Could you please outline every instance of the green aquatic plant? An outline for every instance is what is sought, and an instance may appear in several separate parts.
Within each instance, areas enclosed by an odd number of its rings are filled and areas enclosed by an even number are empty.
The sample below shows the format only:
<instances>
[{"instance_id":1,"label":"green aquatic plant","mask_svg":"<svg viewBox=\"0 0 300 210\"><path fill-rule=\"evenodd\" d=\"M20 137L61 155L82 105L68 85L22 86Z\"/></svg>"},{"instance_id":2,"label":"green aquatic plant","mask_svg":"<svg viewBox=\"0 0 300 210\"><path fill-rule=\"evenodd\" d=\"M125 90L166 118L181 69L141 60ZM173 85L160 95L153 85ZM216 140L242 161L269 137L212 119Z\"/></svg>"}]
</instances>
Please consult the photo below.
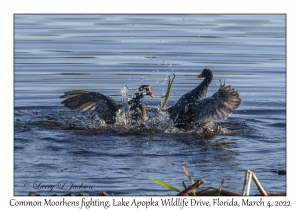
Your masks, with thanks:
<instances>
[{"instance_id":1,"label":"green aquatic plant","mask_svg":"<svg viewBox=\"0 0 300 210\"><path fill-rule=\"evenodd\" d=\"M182 193L186 191L188 190L191 192L187 193L187 191L186 194L192 193L191 194L195 195L197 187L193 187L195 186L199 186L205 182L204 180L200 180L196 183L195 184L194 180L189 172L184 165L183 168L191 183L192 184L191 189L187 188L184 182L183 183L185 190L184 191L180 191L180 190L162 181L154 178L151 178L149 179L161 186L170 190L175 191L180 193L177 195L182 195Z\"/></svg>"},{"instance_id":2,"label":"green aquatic plant","mask_svg":"<svg viewBox=\"0 0 300 210\"><path fill-rule=\"evenodd\" d=\"M167 103L169 99L171 92L172 86L174 82L176 76L177 75L173 74L173 78L171 79L170 75L169 78L167 92L163 97L162 95L162 98L166 98L165 99L162 105L162 111L167 111Z\"/></svg>"},{"instance_id":3,"label":"green aquatic plant","mask_svg":"<svg viewBox=\"0 0 300 210\"><path fill-rule=\"evenodd\" d=\"M157 179L151 178L149 179L163 187L173 191L180 192L182 192L180 190L162 181Z\"/></svg>"}]
</instances>

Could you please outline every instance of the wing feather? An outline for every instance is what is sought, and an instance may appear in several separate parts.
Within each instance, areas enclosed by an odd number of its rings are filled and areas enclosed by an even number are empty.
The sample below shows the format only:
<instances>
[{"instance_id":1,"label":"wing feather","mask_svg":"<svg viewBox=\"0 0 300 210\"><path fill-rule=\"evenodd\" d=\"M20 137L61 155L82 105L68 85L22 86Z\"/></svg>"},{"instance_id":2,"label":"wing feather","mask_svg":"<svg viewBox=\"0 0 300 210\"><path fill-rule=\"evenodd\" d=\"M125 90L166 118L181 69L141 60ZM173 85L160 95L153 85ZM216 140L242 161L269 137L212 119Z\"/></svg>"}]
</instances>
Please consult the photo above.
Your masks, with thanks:
<instances>
[{"instance_id":1,"label":"wing feather","mask_svg":"<svg viewBox=\"0 0 300 210\"><path fill-rule=\"evenodd\" d=\"M63 93L65 94L59 97L62 98L66 98L65 100L61 102L66 107L72 110L76 110L82 113L84 113L90 111L91 114L96 113L99 117L100 118L104 120L106 124L111 124L115 123L116 116L118 109L119 111L120 106L117 102L108 96L104 95L100 93L87 91L83 90L72 90L74 91L70 91Z\"/></svg>"},{"instance_id":2,"label":"wing feather","mask_svg":"<svg viewBox=\"0 0 300 210\"><path fill-rule=\"evenodd\" d=\"M210 97L198 99L196 102L192 103L189 104L189 112L193 113L192 118L190 121L196 123L204 123L212 120L213 119L217 120L222 119L226 119L229 115L231 113L235 111L239 106L241 102L241 100L237 91L230 86L220 85L220 87L218 91Z\"/></svg>"}]
</instances>

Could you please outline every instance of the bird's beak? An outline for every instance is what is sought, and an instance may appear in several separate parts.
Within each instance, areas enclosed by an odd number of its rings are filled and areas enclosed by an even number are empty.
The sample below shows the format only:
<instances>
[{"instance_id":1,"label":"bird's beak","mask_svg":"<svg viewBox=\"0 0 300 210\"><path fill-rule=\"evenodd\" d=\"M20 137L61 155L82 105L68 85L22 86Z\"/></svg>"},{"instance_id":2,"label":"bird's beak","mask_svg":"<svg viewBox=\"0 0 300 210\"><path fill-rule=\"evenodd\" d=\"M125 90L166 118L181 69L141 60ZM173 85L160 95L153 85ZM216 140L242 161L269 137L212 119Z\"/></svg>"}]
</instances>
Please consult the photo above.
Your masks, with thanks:
<instances>
[{"instance_id":1,"label":"bird's beak","mask_svg":"<svg viewBox=\"0 0 300 210\"><path fill-rule=\"evenodd\" d=\"M203 76L201 72L197 77L197 78L201 78Z\"/></svg>"},{"instance_id":2,"label":"bird's beak","mask_svg":"<svg viewBox=\"0 0 300 210\"><path fill-rule=\"evenodd\" d=\"M154 98L154 96L152 92L152 89L149 85L148 87L148 91L147 95L152 96L150 97Z\"/></svg>"}]
</instances>

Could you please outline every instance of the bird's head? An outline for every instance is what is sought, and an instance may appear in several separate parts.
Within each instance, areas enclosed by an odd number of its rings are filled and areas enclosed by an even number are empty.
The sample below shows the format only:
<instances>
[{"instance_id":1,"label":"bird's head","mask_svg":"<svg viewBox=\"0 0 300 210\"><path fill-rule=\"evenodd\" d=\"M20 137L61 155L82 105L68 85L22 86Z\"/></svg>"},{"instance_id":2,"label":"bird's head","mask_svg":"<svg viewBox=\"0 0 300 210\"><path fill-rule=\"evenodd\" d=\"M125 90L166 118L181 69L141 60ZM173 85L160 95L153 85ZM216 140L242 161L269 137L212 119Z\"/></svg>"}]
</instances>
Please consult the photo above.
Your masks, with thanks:
<instances>
[{"instance_id":1,"label":"bird's head","mask_svg":"<svg viewBox=\"0 0 300 210\"><path fill-rule=\"evenodd\" d=\"M197 78L201 78L202 77L207 78L212 77L212 71L209 69L205 69L201 72L203 73L200 73L197 77Z\"/></svg>"},{"instance_id":2,"label":"bird's head","mask_svg":"<svg viewBox=\"0 0 300 210\"><path fill-rule=\"evenodd\" d=\"M151 86L147 85L143 85L139 87L138 92L142 93L144 95L148 95L152 97L153 99L154 97L152 91L152 90Z\"/></svg>"}]
</instances>

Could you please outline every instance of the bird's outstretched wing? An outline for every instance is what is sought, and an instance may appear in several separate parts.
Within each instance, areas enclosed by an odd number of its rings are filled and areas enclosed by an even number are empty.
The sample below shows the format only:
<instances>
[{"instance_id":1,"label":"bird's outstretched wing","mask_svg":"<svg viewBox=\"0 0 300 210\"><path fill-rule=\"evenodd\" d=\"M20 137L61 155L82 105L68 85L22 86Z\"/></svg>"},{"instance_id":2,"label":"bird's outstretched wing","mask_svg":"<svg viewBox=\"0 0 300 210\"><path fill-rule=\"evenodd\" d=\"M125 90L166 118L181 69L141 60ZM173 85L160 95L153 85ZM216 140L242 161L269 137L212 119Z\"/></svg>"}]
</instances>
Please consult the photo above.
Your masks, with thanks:
<instances>
[{"instance_id":1,"label":"bird's outstretched wing","mask_svg":"<svg viewBox=\"0 0 300 210\"><path fill-rule=\"evenodd\" d=\"M106 124L111 124L115 123L117 111L121 108L121 105L117 104L116 101L109 97L100 93L95 92L91 92L83 90L72 90L74 91L70 91L63 93L65 94L59 97L62 98L68 98L61 102L61 103L68 108L72 110L76 110L82 113L86 112L91 111L91 113L97 113L98 116L105 121Z\"/></svg>"},{"instance_id":2,"label":"bird's outstretched wing","mask_svg":"<svg viewBox=\"0 0 300 210\"><path fill-rule=\"evenodd\" d=\"M203 123L208 122L214 120L223 119L227 118L229 114L235 111L239 106L241 102L238 92L229 85L227 86L220 84L220 87L218 91L210 97L198 99L197 101L188 105L188 111L192 118L192 122L197 123Z\"/></svg>"}]
</instances>

